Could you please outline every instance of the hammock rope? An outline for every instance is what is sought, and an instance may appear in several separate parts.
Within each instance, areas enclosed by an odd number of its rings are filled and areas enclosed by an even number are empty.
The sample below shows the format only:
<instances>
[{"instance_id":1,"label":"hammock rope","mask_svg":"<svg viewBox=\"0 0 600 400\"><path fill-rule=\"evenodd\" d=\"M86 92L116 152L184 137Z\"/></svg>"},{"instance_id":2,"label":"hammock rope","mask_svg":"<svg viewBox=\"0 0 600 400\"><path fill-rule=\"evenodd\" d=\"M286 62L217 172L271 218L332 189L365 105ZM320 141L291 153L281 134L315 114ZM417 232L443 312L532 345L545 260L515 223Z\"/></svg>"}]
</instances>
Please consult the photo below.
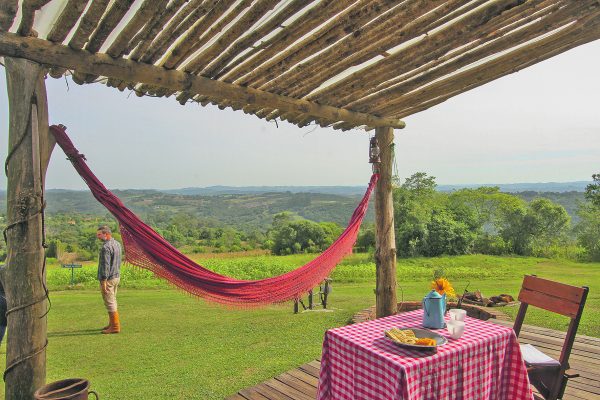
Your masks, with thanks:
<instances>
[{"instance_id":1,"label":"hammock rope","mask_svg":"<svg viewBox=\"0 0 600 400\"><path fill-rule=\"evenodd\" d=\"M49 128L57 142L98 201L115 217L118 222L125 250L125 260L130 264L149 270L183 290L192 294L210 301L233 306L257 306L297 299L322 282L342 259L346 255L351 253L361 224L367 210L370 196L378 179L378 174L373 174L365 194L353 214L346 228L333 244L317 257L308 263L296 269L278 276L257 280L239 280L216 273L196 263L181 253L148 225L142 221L99 181L89 168L84 155L79 153L66 133L64 125L53 125Z\"/></svg>"}]
</instances>

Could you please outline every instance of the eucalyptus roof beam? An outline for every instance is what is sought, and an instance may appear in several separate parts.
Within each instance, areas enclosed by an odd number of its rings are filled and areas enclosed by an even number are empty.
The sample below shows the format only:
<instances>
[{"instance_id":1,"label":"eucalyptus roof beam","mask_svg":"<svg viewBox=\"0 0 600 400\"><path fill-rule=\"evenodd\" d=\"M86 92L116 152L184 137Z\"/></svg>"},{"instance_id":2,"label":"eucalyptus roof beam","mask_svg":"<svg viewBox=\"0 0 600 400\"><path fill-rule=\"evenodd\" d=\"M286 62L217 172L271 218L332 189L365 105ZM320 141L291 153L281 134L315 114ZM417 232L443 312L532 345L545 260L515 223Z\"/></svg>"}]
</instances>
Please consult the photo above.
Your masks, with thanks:
<instances>
[{"instance_id":1,"label":"eucalyptus roof beam","mask_svg":"<svg viewBox=\"0 0 600 400\"><path fill-rule=\"evenodd\" d=\"M270 108L314 116L320 119L335 122L344 121L358 125L364 125L377 127L382 126L401 128L405 126L404 122L394 118L384 118L319 104L304 100L290 98L271 93L214 80L176 70L167 70L161 67L136 62L122 58L114 59L105 54L90 54L89 52L31 37L21 37L12 33L0 32L0 55L23 58L40 63L76 70L81 73L104 76L125 81L136 82L194 94L201 94L220 99L257 106L261 108Z\"/></svg>"}]
</instances>

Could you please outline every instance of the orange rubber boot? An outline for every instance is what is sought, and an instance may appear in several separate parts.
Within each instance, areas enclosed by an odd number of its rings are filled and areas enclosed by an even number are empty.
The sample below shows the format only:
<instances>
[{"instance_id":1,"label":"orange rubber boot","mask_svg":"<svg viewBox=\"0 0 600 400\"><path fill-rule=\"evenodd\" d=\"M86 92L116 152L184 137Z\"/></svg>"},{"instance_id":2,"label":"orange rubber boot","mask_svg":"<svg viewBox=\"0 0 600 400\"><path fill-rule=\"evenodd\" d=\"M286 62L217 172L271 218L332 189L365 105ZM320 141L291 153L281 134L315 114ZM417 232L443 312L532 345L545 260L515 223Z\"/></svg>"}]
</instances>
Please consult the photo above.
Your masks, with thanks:
<instances>
[{"instance_id":1,"label":"orange rubber boot","mask_svg":"<svg viewBox=\"0 0 600 400\"><path fill-rule=\"evenodd\" d=\"M118 311L114 311L116 312L109 312L109 315L110 323L108 328L103 330L102 331L103 334L109 334L120 333L120 321Z\"/></svg>"}]
</instances>

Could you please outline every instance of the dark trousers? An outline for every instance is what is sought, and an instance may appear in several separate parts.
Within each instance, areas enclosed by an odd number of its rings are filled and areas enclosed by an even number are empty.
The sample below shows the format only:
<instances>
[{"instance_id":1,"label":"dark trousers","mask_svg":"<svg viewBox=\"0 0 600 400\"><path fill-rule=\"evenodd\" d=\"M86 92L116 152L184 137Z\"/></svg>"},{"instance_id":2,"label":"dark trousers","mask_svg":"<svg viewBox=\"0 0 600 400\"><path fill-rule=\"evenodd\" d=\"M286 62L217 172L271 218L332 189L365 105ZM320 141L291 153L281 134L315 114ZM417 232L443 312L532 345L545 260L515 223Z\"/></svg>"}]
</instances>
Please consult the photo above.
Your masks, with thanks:
<instances>
[{"instance_id":1,"label":"dark trousers","mask_svg":"<svg viewBox=\"0 0 600 400\"><path fill-rule=\"evenodd\" d=\"M3 337L4 337L7 325L7 316L6 318L7 305L6 300L3 293L0 293L0 344L2 343Z\"/></svg>"}]
</instances>

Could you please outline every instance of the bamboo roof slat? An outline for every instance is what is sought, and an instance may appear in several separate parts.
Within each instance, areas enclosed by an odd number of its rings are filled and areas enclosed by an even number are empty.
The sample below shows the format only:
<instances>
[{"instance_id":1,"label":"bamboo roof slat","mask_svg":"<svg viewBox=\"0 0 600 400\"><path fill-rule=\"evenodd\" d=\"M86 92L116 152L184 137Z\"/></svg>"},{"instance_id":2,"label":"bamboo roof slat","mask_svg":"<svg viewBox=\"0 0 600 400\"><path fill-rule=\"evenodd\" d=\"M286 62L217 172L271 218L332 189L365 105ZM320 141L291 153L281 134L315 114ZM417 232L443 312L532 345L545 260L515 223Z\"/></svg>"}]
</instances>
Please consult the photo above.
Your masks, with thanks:
<instances>
[{"instance_id":1,"label":"bamboo roof slat","mask_svg":"<svg viewBox=\"0 0 600 400\"><path fill-rule=\"evenodd\" d=\"M242 14L248 8L252 5L253 0L242 0L231 11L226 13L220 20L211 27L209 31L203 34L196 40L193 35L189 39L182 42L182 49L174 49L175 60L170 60L167 58L166 62L173 63L176 65L190 57L205 45L218 36L223 29ZM187 72L194 72L186 65L183 69Z\"/></svg>"},{"instance_id":2,"label":"bamboo roof slat","mask_svg":"<svg viewBox=\"0 0 600 400\"><path fill-rule=\"evenodd\" d=\"M115 58L120 57L126 50L130 40L146 25L156 13L159 7L163 5L163 2L154 0L145 0L140 8L119 34L117 38L112 42L106 53Z\"/></svg>"},{"instance_id":3,"label":"bamboo roof slat","mask_svg":"<svg viewBox=\"0 0 600 400\"><path fill-rule=\"evenodd\" d=\"M281 110L276 109L266 116L265 119L268 121L275 120L280 117L283 113Z\"/></svg>"},{"instance_id":4,"label":"bamboo roof slat","mask_svg":"<svg viewBox=\"0 0 600 400\"><path fill-rule=\"evenodd\" d=\"M427 32L431 31L436 26L447 23L479 7L487 2L489 0L474 0L465 4L461 7L453 11L449 12L443 17L435 21L434 25L423 25L422 31Z\"/></svg>"},{"instance_id":5,"label":"bamboo roof slat","mask_svg":"<svg viewBox=\"0 0 600 400\"><path fill-rule=\"evenodd\" d=\"M18 29L18 33L24 36L28 36L32 34L32 29L34 21L35 16L35 12L40 9L51 0L23 0L21 7L21 22Z\"/></svg>"},{"instance_id":6,"label":"bamboo roof slat","mask_svg":"<svg viewBox=\"0 0 600 400\"><path fill-rule=\"evenodd\" d=\"M12 24L16 16L18 9L18 0L7 0L0 2L0 31L8 31Z\"/></svg>"},{"instance_id":7,"label":"bamboo roof slat","mask_svg":"<svg viewBox=\"0 0 600 400\"><path fill-rule=\"evenodd\" d=\"M81 49L89 39L90 36L96 28L109 4L109 0L91 0L92 2L81 19L79 24L69 42L69 47L76 49ZM51 68L51 76L56 77L63 75L67 69L65 68ZM80 84L85 83L85 76L78 75L73 77L74 82Z\"/></svg>"},{"instance_id":8,"label":"bamboo roof slat","mask_svg":"<svg viewBox=\"0 0 600 400\"><path fill-rule=\"evenodd\" d=\"M182 91L184 92L180 92L176 97L176 100L182 105L186 104L188 101L189 100L193 98L194 94L186 91Z\"/></svg>"},{"instance_id":9,"label":"bamboo roof slat","mask_svg":"<svg viewBox=\"0 0 600 400\"><path fill-rule=\"evenodd\" d=\"M116 0L112 5L104 17L103 17L98 26L89 39L85 47L86 50L92 53L98 52L105 41L113 30L125 15L135 0Z\"/></svg>"},{"instance_id":10,"label":"bamboo roof slat","mask_svg":"<svg viewBox=\"0 0 600 400\"><path fill-rule=\"evenodd\" d=\"M383 85L395 75L406 73L441 57L445 53L450 50L444 38L447 35L445 31L440 31L435 34L431 35L424 39L420 46L413 46L406 48L395 54L393 58L384 60L366 73L366 79L373 79L373 87ZM369 93L372 89L355 81L347 85L340 91L336 91L331 87L318 94L308 97L313 100L318 101L324 93L336 99L336 103L347 97L358 99ZM474 41L488 42L494 35L489 33L482 25L461 33L465 44ZM503 20L503 13L500 13L492 18L498 21ZM401 58L411 60L408 62L402 62ZM509 49L513 43L507 43ZM484 14L490 15L484 10Z\"/></svg>"},{"instance_id":11,"label":"bamboo roof slat","mask_svg":"<svg viewBox=\"0 0 600 400\"><path fill-rule=\"evenodd\" d=\"M82 49L98 25L108 5L110 0L92 0L91 4L83 16L74 34L69 42L69 47L76 49Z\"/></svg>"},{"instance_id":12,"label":"bamboo roof slat","mask_svg":"<svg viewBox=\"0 0 600 400\"><path fill-rule=\"evenodd\" d=\"M404 125L397 119L419 112L476 87L591 41L600 39L600 0L180 0L63 0L63 5L45 7L49 0L6 0L0 3L0 56L21 57L48 66L51 76L58 77L72 70L75 83L101 82L122 91L131 89L138 96L173 97L183 104L190 102L244 111L270 121L279 119L301 126L316 124L340 130ZM33 29L39 30L42 36L36 40Z\"/></svg>"},{"instance_id":13,"label":"bamboo roof slat","mask_svg":"<svg viewBox=\"0 0 600 400\"><path fill-rule=\"evenodd\" d=\"M421 40L403 48L394 54L344 78L310 98L317 101L324 95L334 98L338 98L365 88L391 79L400 72L404 72L443 55L452 49L453 40L459 40L461 44L473 40L479 36L484 36L487 32L484 28L486 22L501 17L503 11L518 5L521 0L501 0L491 3L486 7L481 7L445 29L440 30L425 37Z\"/></svg>"},{"instance_id":14,"label":"bamboo roof slat","mask_svg":"<svg viewBox=\"0 0 600 400\"><path fill-rule=\"evenodd\" d=\"M167 69L177 68L188 57L192 47L200 48L213 37L215 33L206 34L203 42L199 41L200 37L220 18L226 13L229 8L234 4L235 0L222 0L208 12L206 16L189 31L187 32L167 55L162 65ZM233 12L228 14L227 17L220 21L218 25L224 26L230 22L235 16L240 14L243 10L251 5L251 1L243 1ZM216 28L215 32L219 32L222 28Z\"/></svg>"},{"instance_id":15,"label":"bamboo roof slat","mask_svg":"<svg viewBox=\"0 0 600 400\"><path fill-rule=\"evenodd\" d=\"M247 114L255 114L261 110L263 108L253 105L246 105L242 107L243 112Z\"/></svg>"},{"instance_id":16,"label":"bamboo roof slat","mask_svg":"<svg viewBox=\"0 0 600 400\"><path fill-rule=\"evenodd\" d=\"M153 64L161 58L166 50L182 35L192 26L200 21L203 16L210 11L219 0L192 0L189 4L185 5L175 16L169 23L169 25L162 31L140 59L143 62L149 63Z\"/></svg>"},{"instance_id":17,"label":"bamboo roof slat","mask_svg":"<svg viewBox=\"0 0 600 400\"><path fill-rule=\"evenodd\" d=\"M175 0L170 2L167 0L162 0L162 7L157 8L159 11L153 17L130 41L127 47L132 51L130 59L138 61L146 51L158 34L180 9L186 0ZM123 54L130 54L127 51Z\"/></svg>"},{"instance_id":18,"label":"bamboo roof slat","mask_svg":"<svg viewBox=\"0 0 600 400\"><path fill-rule=\"evenodd\" d=\"M380 90L375 94L353 102L347 105L353 109L372 112L380 112L383 107L394 104L399 95L411 92L419 87L425 82L431 82L469 65L482 58L493 55L510 43L514 45L519 45L531 40L531 36L540 36L561 26L566 23L575 21L577 16L572 15L570 9L565 8L561 10L556 10L551 17L531 23L531 17L524 18L522 22L530 25L493 41L488 45L481 45L481 43L475 43L467 48L465 52L456 55L450 60L444 58L437 60L438 66L427 65L427 71L420 75L410 79L406 79L388 89ZM574 6L579 8L581 13L587 12L584 7L574 4Z\"/></svg>"},{"instance_id":19,"label":"bamboo roof slat","mask_svg":"<svg viewBox=\"0 0 600 400\"><path fill-rule=\"evenodd\" d=\"M78 21L85 9L89 0L69 0L65 6L59 17L48 34L46 39L54 42L58 42L62 43Z\"/></svg>"},{"instance_id":20,"label":"bamboo roof slat","mask_svg":"<svg viewBox=\"0 0 600 400\"><path fill-rule=\"evenodd\" d=\"M256 87L268 80L272 77L288 71L293 65L314 53L315 51L319 51L344 37L354 31L360 26L370 21L374 16L378 14L379 6L387 10L395 5L396 1L372 0L360 0L357 3L333 20L305 39L285 51L265 64L256 69L239 81L240 84Z\"/></svg>"},{"instance_id":21,"label":"bamboo roof slat","mask_svg":"<svg viewBox=\"0 0 600 400\"><path fill-rule=\"evenodd\" d=\"M201 72L205 76L213 77L235 57L262 38L266 36L281 25L289 18L304 8L307 4L306 0L293 0L288 4L272 18L258 28L237 41L232 45L206 68Z\"/></svg>"},{"instance_id":22,"label":"bamboo roof slat","mask_svg":"<svg viewBox=\"0 0 600 400\"><path fill-rule=\"evenodd\" d=\"M209 47L201 52L189 66L185 66L187 71L200 71L210 63L213 59L224 51L236 40L255 24L268 12L276 6L279 0L260 0L252 5L248 11L225 32Z\"/></svg>"},{"instance_id":23,"label":"bamboo roof slat","mask_svg":"<svg viewBox=\"0 0 600 400\"><path fill-rule=\"evenodd\" d=\"M305 116L297 120L296 124L300 127L304 127L310 125L314 120L314 118L312 117L307 117Z\"/></svg>"},{"instance_id":24,"label":"bamboo roof slat","mask_svg":"<svg viewBox=\"0 0 600 400\"><path fill-rule=\"evenodd\" d=\"M490 63L471 69L435 83L422 90L407 96L392 109L384 110L384 114L407 115L411 108L417 107L422 110L444 101L459 92L477 87L497 78L515 72L549 58L564 51L600 38L600 10L564 29L559 33L547 37L529 45L499 57ZM570 34L582 32L585 28L591 28L588 33L573 40ZM439 92L440 88L447 94L431 99L429 95L432 91Z\"/></svg>"},{"instance_id":25,"label":"bamboo roof slat","mask_svg":"<svg viewBox=\"0 0 600 400\"><path fill-rule=\"evenodd\" d=\"M94 53L98 52L110 34L125 15L135 0L116 0L111 6L104 17L101 20L98 26L90 37L84 48L88 51ZM91 75L79 76L75 76L73 77L86 82L92 82L99 77Z\"/></svg>"},{"instance_id":26,"label":"bamboo roof slat","mask_svg":"<svg viewBox=\"0 0 600 400\"><path fill-rule=\"evenodd\" d=\"M314 29L353 2L349 0L320 0L317 5L311 8L296 19L271 38L266 40L230 64L219 73L218 77L227 82L233 82L249 71L253 70L259 65L273 57L280 51L286 48L300 37Z\"/></svg>"},{"instance_id":27,"label":"bamboo roof slat","mask_svg":"<svg viewBox=\"0 0 600 400\"><path fill-rule=\"evenodd\" d=\"M358 37L349 36L336 48L323 53L320 57L318 67L309 62L297 69L295 74L283 75L260 88L267 90L276 86L292 86L285 83L293 82L303 82L299 85L294 85L294 90L288 94L293 97L301 97L308 94L320 85L319 79L325 78L329 79L349 68L369 60L397 45L413 39L421 34L419 28L421 24L428 24L433 27L435 22L454 9L465 4L464 0L447 1L443 6L428 1L418 2L404 8L393 18L377 21L371 25L371 29ZM394 26L402 26L399 30L394 31ZM311 75L306 72L315 70Z\"/></svg>"},{"instance_id":28,"label":"bamboo roof slat","mask_svg":"<svg viewBox=\"0 0 600 400\"><path fill-rule=\"evenodd\" d=\"M131 54L130 60L138 61L151 44L152 41L164 26L178 11L186 0L174 0L169 2L169 0L156 0L157 11L136 35L131 38L126 46L121 52L123 54ZM127 87L131 87L135 84L132 82L119 82L116 87L122 92Z\"/></svg>"}]
</instances>

